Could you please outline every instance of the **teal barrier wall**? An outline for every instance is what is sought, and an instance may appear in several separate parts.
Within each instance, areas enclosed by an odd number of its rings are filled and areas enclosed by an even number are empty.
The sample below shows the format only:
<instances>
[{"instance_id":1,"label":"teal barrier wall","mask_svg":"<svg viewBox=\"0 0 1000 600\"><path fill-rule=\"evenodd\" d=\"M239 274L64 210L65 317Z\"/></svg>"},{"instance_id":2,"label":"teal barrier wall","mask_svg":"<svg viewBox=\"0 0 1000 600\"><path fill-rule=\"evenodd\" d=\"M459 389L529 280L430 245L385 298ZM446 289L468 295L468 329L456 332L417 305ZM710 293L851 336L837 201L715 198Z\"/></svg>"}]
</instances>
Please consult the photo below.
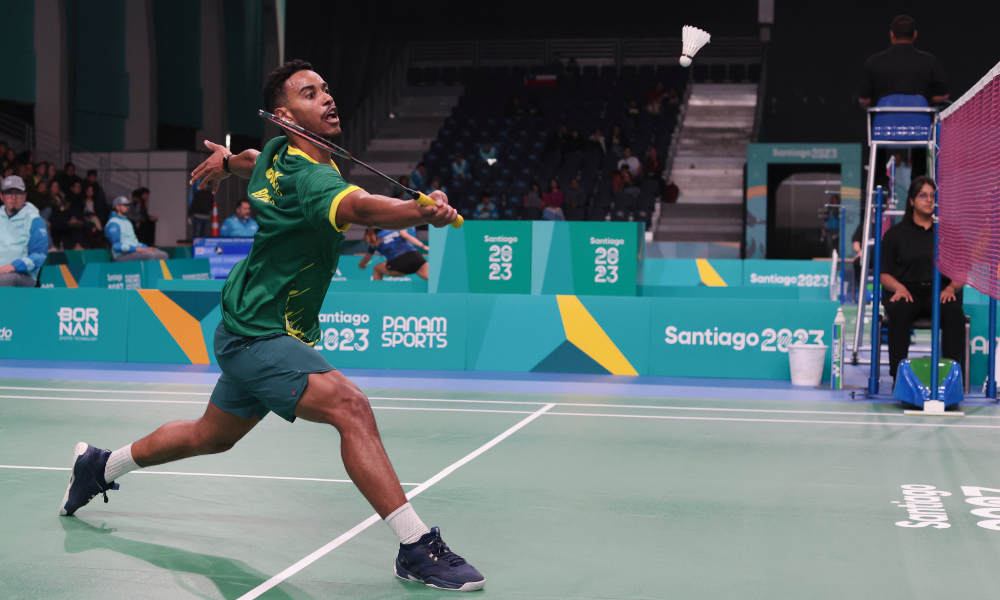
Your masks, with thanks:
<instances>
[{"instance_id":1,"label":"teal barrier wall","mask_svg":"<svg viewBox=\"0 0 1000 600\"><path fill-rule=\"evenodd\" d=\"M84 264L71 264L47 265L41 270L40 283L42 288L98 288L131 290L142 289L155 289L159 280L197 281L210 279L210 263L208 259L189 259L174 259L115 263L111 262L100 262Z\"/></svg>"},{"instance_id":2,"label":"teal barrier wall","mask_svg":"<svg viewBox=\"0 0 1000 600\"><path fill-rule=\"evenodd\" d=\"M366 293L347 294L331 293L326 297L320 317L320 324L323 330L323 341L317 348L334 366L342 367L465 370L465 352L467 332L467 295L438 294L431 303L425 297Z\"/></svg>"},{"instance_id":3,"label":"teal barrier wall","mask_svg":"<svg viewBox=\"0 0 1000 600\"><path fill-rule=\"evenodd\" d=\"M610 222L593 223L537 221L533 222L483 221L466 223L461 229L446 228L430 230L430 280L428 289L432 293L487 293L544 295L573 294L612 296L635 296L643 282L644 231L641 224Z\"/></svg>"},{"instance_id":4,"label":"teal barrier wall","mask_svg":"<svg viewBox=\"0 0 1000 600\"><path fill-rule=\"evenodd\" d=\"M678 299L651 299L652 305L650 324L649 375L765 379L791 379L786 346L794 342L823 343L829 346L830 329L839 303L832 301L803 302L788 300L740 300L737 306L730 300L712 299ZM829 377L829 352L824 377Z\"/></svg>"},{"instance_id":5,"label":"teal barrier wall","mask_svg":"<svg viewBox=\"0 0 1000 600\"><path fill-rule=\"evenodd\" d=\"M127 297L126 293L106 290L47 290L3 288L2 295L4 309L0 321L0 358L60 360L126 361Z\"/></svg>"},{"instance_id":6,"label":"teal barrier wall","mask_svg":"<svg viewBox=\"0 0 1000 600\"><path fill-rule=\"evenodd\" d=\"M320 319L323 335L318 349L337 367L470 370L771 379L789 379L786 345L797 339L825 342L837 303L775 300L660 298L467 294L439 294L429 303L425 294L339 293L328 293ZM8 289L0 290L7 309L0 321L0 358L117 361L188 364L214 364L213 335L221 319L219 292L182 290ZM196 281L191 285L205 285L216 282Z\"/></svg>"}]
</instances>

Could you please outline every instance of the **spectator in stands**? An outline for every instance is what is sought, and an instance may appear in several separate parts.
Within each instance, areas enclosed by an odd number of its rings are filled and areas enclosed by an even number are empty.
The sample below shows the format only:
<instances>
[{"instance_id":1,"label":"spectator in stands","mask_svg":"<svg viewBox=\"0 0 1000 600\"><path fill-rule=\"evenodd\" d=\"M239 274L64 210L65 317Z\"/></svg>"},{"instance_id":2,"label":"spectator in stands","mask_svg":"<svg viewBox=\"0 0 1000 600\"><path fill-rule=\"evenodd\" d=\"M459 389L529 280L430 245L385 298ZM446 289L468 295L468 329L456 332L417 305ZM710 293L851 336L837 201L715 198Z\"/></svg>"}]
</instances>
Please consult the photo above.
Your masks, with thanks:
<instances>
[{"instance_id":1,"label":"spectator in stands","mask_svg":"<svg viewBox=\"0 0 1000 600\"><path fill-rule=\"evenodd\" d=\"M581 136L579 130L574 129L566 140L564 147L564 153L571 153L584 152L586 145L586 141Z\"/></svg>"},{"instance_id":2,"label":"spectator in stands","mask_svg":"<svg viewBox=\"0 0 1000 600\"><path fill-rule=\"evenodd\" d=\"M965 357L965 315L962 308L962 283L951 281L941 273L942 290L939 298L931 297L934 254L934 238L933 223L936 185L933 179L921 176L913 179L908 193L906 210L902 221L887 230L882 240L881 283L883 290L883 302L889 322L888 329L890 373L895 379L900 361L908 356L912 325L915 318L931 316L932 302L940 302L940 319L942 335L942 356L956 361L962 367Z\"/></svg>"},{"instance_id":3,"label":"spectator in stands","mask_svg":"<svg viewBox=\"0 0 1000 600\"><path fill-rule=\"evenodd\" d=\"M521 103L519 97L515 97L505 106L504 115L507 118L512 118L518 121L526 115L526 109Z\"/></svg>"},{"instance_id":4,"label":"spectator in stands","mask_svg":"<svg viewBox=\"0 0 1000 600\"><path fill-rule=\"evenodd\" d=\"M629 122L633 128L636 124L641 111L638 103L636 100L631 100L624 110L624 113L628 123Z\"/></svg>"},{"instance_id":5,"label":"spectator in stands","mask_svg":"<svg viewBox=\"0 0 1000 600\"><path fill-rule=\"evenodd\" d=\"M58 180L54 180L49 187L49 194L52 200L51 205L52 209L50 219L52 240L55 248L65 250L77 250L84 249L85 237L84 224L82 211L74 208L60 190L60 184Z\"/></svg>"},{"instance_id":6,"label":"spectator in stands","mask_svg":"<svg viewBox=\"0 0 1000 600\"><path fill-rule=\"evenodd\" d=\"M484 142L479 147L478 153L480 161L485 163L491 165L496 161L498 154L496 148L492 142Z\"/></svg>"},{"instance_id":7,"label":"spectator in stands","mask_svg":"<svg viewBox=\"0 0 1000 600\"><path fill-rule=\"evenodd\" d=\"M84 197L83 194L82 180L74 180L65 195L67 200L74 208L82 210Z\"/></svg>"},{"instance_id":8,"label":"spectator in stands","mask_svg":"<svg viewBox=\"0 0 1000 600\"><path fill-rule=\"evenodd\" d=\"M28 196L28 201L32 203L39 211L40 216L48 223L51 212L52 197L49 194L49 188L47 182L41 180L36 187L35 193Z\"/></svg>"},{"instance_id":9,"label":"spectator in stands","mask_svg":"<svg viewBox=\"0 0 1000 600\"><path fill-rule=\"evenodd\" d=\"M476 220L497 220L499 215L497 207L492 201L489 192L483 192L481 202L475 206L472 212L472 218Z\"/></svg>"},{"instance_id":10,"label":"spectator in stands","mask_svg":"<svg viewBox=\"0 0 1000 600\"><path fill-rule=\"evenodd\" d=\"M98 181L98 172L94 169L88 170L86 178L84 182L84 186L94 186L94 195L95 205L100 216L105 222L110 211L107 202L107 197L102 187Z\"/></svg>"},{"instance_id":11,"label":"spectator in stands","mask_svg":"<svg viewBox=\"0 0 1000 600\"><path fill-rule=\"evenodd\" d=\"M564 193L559 189L558 182L554 179L550 181L549 191L543 195L543 206L542 219L546 220L561 221L566 219L561 208L564 202Z\"/></svg>"},{"instance_id":12,"label":"spectator in stands","mask_svg":"<svg viewBox=\"0 0 1000 600\"><path fill-rule=\"evenodd\" d=\"M626 168L628 169L629 173L633 179L641 173L642 165L637 157L632 155L631 148L627 147L623 149L623 158L619 161L617 165L619 169Z\"/></svg>"},{"instance_id":13,"label":"spectator in stands","mask_svg":"<svg viewBox=\"0 0 1000 600\"><path fill-rule=\"evenodd\" d=\"M669 181L664 189L662 201L666 203L676 203L680 192L678 187L675 182L673 180Z\"/></svg>"},{"instance_id":14,"label":"spectator in stands","mask_svg":"<svg viewBox=\"0 0 1000 600\"><path fill-rule=\"evenodd\" d=\"M200 183L200 179L195 186L190 205L188 208L188 220L192 227L192 239L209 237L211 231L211 221L215 199L210 187L206 189L198 189Z\"/></svg>"},{"instance_id":15,"label":"spectator in stands","mask_svg":"<svg viewBox=\"0 0 1000 600\"><path fill-rule=\"evenodd\" d=\"M541 216L543 206L542 201L542 196L538 182L532 182L529 191L523 198L524 208L522 215L524 220L538 220Z\"/></svg>"},{"instance_id":16,"label":"spectator in stands","mask_svg":"<svg viewBox=\"0 0 1000 600\"><path fill-rule=\"evenodd\" d=\"M658 157L658 153L655 147L650 147L647 152L647 156L642 165L642 175L644 179L649 179L656 182L659 189L660 197L663 197L666 183L663 178L663 173L665 166L663 160Z\"/></svg>"},{"instance_id":17,"label":"spectator in stands","mask_svg":"<svg viewBox=\"0 0 1000 600\"><path fill-rule=\"evenodd\" d=\"M587 195L585 190L579 186L579 178L573 178L569 188L564 193L564 199L567 207L576 208L582 208L586 206L587 200Z\"/></svg>"},{"instance_id":18,"label":"spectator in stands","mask_svg":"<svg viewBox=\"0 0 1000 600\"><path fill-rule=\"evenodd\" d=\"M225 220L220 228L220 237L253 237L259 228L257 223L251 216L251 205L248 199L245 198L240 200L236 207L235 214L229 218Z\"/></svg>"},{"instance_id":19,"label":"spectator in stands","mask_svg":"<svg viewBox=\"0 0 1000 600\"><path fill-rule=\"evenodd\" d=\"M568 62L566 66L566 74L576 78L580 77L581 69L575 57L571 57Z\"/></svg>"},{"instance_id":20,"label":"spectator in stands","mask_svg":"<svg viewBox=\"0 0 1000 600\"><path fill-rule=\"evenodd\" d=\"M8 148L5 155L5 167L14 167L16 164L16 152L12 148Z\"/></svg>"},{"instance_id":21,"label":"spectator in stands","mask_svg":"<svg viewBox=\"0 0 1000 600\"><path fill-rule=\"evenodd\" d=\"M658 115L661 114L661 107L666 95L664 91L664 87L662 82L657 82L654 88L648 91L646 95L646 103L644 107L647 112L654 115Z\"/></svg>"},{"instance_id":22,"label":"spectator in stands","mask_svg":"<svg viewBox=\"0 0 1000 600\"><path fill-rule=\"evenodd\" d=\"M410 175L410 179L413 189L424 192L428 182L427 179L427 170L424 162L419 162L414 170Z\"/></svg>"},{"instance_id":23,"label":"spectator in stands","mask_svg":"<svg viewBox=\"0 0 1000 600\"><path fill-rule=\"evenodd\" d=\"M467 160L460 154L456 154L455 158L451 166L451 174L455 179L464 180L471 177L471 171Z\"/></svg>"},{"instance_id":24,"label":"spectator in stands","mask_svg":"<svg viewBox=\"0 0 1000 600\"><path fill-rule=\"evenodd\" d=\"M102 219L96 201L94 194L95 190L94 186L88 185L85 189L83 196L81 211L83 215L84 227L85 234L87 238L87 245L92 248L97 248L102 246L103 242L103 234Z\"/></svg>"},{"instance_id":25,"label":"spectator in stands","mask_svg":"<svg viewBox=\"0 0 1000 600\"><path fill-rule=\"evenodd\" d=\"M140 188L132 192L132 205L130 209L128 217L133 223L138 239L143 243L150 246L154 244L155 240L155 233L157 217L149 214L148 207L150 192L148 188Z\"/></svg>"},{"instance_id":26,"label":"spectator in stands","mask_svg":"<svg viewBox=\"0 0 1000 600\"><path fill-rule=\"evenodd\" d=\"M670 89L666 96L665 101L666 107L667 105L666 111L674 115L678 114L680 106L680 99L675 89Z\"/></svg>"},{"instance_id":27,"label":"spectator in stands","mask_svg":"<svg viewBox=\"0 0 1000 600\"><path fill-rule=\"evenodd\" d=\"M597 128L588 140L587 151L598 152L604 155L607 151L605 139L601 130Z\"/></svg>"},{"instance_id":28,"label":"spectator in stands","mask_svg":"<svg viewBox=\"0 0 1000 600\"><path fill-rule=\"evenodd\" d=\"M34 177L34 170L29 153L25 152L19 156L15 171L21 178L26 188L28 194L34 193L36 184Z\"/></svg>"},{"instance_id":29,"label":"spectator in stands","mask_svg":"<svg viewBox=\"0 0 1000 600\"><path fill-rule=\"evenodd\" d=\"M12 166L8 166L3 169L2 177L5 178L9 176L14 175L14 167Z\"/></svg>"},{"instance_id":30,"label":"spectator in stands","mask_svg":"<svg viewBox=\"0 0 1000 600\"><path fill-rule=\"evenodd\" d=\"M935 57L914 47L917 34L914 19L905 15L899 15L892 21L890 29L891 48L871 56L865 66L861 89L859 95L859 102L865 107L876 105L882 97L894 94L923 95L931 105L948 99L949 93L943 70Z\"/></svg>"},{"instance_id":31,"label":"spectator in stands","mask_svg":"<svg viewBox=\"0 0 1000 600\"><path fill-rule=\"evenodd\" d=\"M6 156L9 149L8 143L4 141L0 141L0 166L5 166L6 160Z\"/></svg>"},{"instance_id":32,"label":"spectator in stands","mask_svg":"<svg viewBox=\"0 0 1000 600\"><path fill-rule=\"evenodd\" d=\"M398 199L407 199L407 195L405 191L400 187L394 186L392 191L390 197ZM409 187L409 178L405 175L401 175L397 181L403 186Z\"/></svg>"},{"instance_id":33,"label":"spectator in stands","mask_svg":"<svg viewBox=\"0 0 1000 600\"><path fill-rule=\"evenodd\" d=\"M436 176L432 178L432 179L425 192L428 195L435 191L441 191L447 193L447 188L441 185L440 179Z\"/></svg>"},{"instance_id":34,"label":"spectator in stands","mask_svg":"<svg viewBox=\"0 0 1000 600\"><path fill-rule=\"evenodd\" d=\"M36 185L44 180L46 176L48 163L44 161L36 164L34 168L34 177Z\"/></svg>"},{"instance_id":35,"label":"spectator in stands","mask_svg":"<svg viewBox=\"0 0 1000 600\"><path fill-rule=\"evenodd\" d=\"M623 166L619 170L612 172L611 177L613 191L616 193L630 187L634 187L634 182L629 169L627 166Z\"/></svg>"},{"instance_id":36,"label":"spectator in stands","mask_svg":"<svg viewBox=\"0 0 1000 600\"><path fill-rule=\"evenodd\" d=\"M823 222L823 226L821 230L821 241L825 242L828 256L831 256L835 248L839 254L841 252L840 243L840 211L837 207L840 203L840 196L836 194L831 195L829 204L835 206L829 206L825 207L825 214L821 214L821 218Z\"/></svg>"},{"instance_id":37,"label":"spectator in stands","mask_svg":"<svg viewBox=\"0 0 1000 600\"><path fill-rule=\"evenodd\" d=\"M618 125L614 125L610 139L610 150L622 158L624 155L624 149L630 147L630 139L621 129Z\"/></svg>"},{"instance_id":38,"label":"spectator in stands","mask_svg":"<svg viewBox=\"0 0 1000 600\"><path fill-rule=\"evenodd\" d=\"M547 153L558 153L563 152L569 136L568 129L565 125L561 125L558 129L552 132L548 137L544 151Z\"/></svg>"},{"instance_id":39,"label":"spectator in stands","mask_svg":"<svg viewBox=\"0 0 1000 600\"><path fill-rule=\"evenodd\" d=\"M63 172L60 178L60 187L65 192L71 190L73 182L82 181L75 173L75 165L71 162L66 162Z\"/></svg>"},{"instance_id":40,"label":"spectator in stands","mask_svg":"<svg viewBox=\"0 0 1000 600\"><path fill-rule=\"evenodd\" d=\"M13 175L0 182L0 194L4 208L0 213L0 274L0 287L35 287L37 275L47 256L48 237L45 223L34 206L26 202L27 198L26 187L22 178Z\"/></svg>"},{"instance_id":41,"label":"spectator in stands","mask_svg":"<svg viewBox=\"0 0 1000 600\"><path fill-rule=\"evenodd\" d=\"M553 54L552 62L550 64L550 72L554 74L559 75L564 74L565 66L562 59L561 53L557 52Z\"/></svg>"},{"instance_id":42,"label":"spectator in stands","mask_svg":"<svg viewBox=\"0 0 1000 600\"><path fill-rule=\"evenodd\" d=\"M112 256L115 262L158 260L163 260L169 258L167 254L161 250L149 247L137 239L132 222L128 217L132 203L126 196L118 196L113 203L114 213L110 218L105 229L106 236L111 245Z\"/></svg>"},{"instance_id":43,"label":"spectator in stands","mask_svg":"<svg viewBox=\"0 0 1000 600\"><path fill-rule=\"evenodd\" d=\"M54 163L48 163L46 170L46 175L45 177L46 183L50 184L58 180L58 174L56 166Z\"/></svg>"}]
</instances>

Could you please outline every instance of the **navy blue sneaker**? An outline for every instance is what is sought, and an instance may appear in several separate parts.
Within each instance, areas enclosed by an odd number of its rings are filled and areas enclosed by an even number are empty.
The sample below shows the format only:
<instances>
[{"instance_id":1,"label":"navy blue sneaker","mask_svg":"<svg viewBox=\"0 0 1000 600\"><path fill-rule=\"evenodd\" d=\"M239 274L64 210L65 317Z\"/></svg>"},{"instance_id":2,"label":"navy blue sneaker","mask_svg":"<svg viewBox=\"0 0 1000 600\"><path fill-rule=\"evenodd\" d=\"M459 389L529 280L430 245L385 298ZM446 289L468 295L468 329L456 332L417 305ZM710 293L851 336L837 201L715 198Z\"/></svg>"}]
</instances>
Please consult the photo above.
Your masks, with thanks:
<instances>
[{"instance_id":1,"label":"navy blue sneaker","mask_svg":"<svg viewBox=\"0 0 1000 600\"><path fill-rule=\"evenodd\" d=\"M430 532L422 536L418 541L411 544L400 544L400 549L395 564L395 575L404 580L418 582L437 589L455 591L471 591L482 590L485 585L485 578L461 557L451 551L443 541L438 527L433 527Z\"/></svg>"},{"instance_id":2,"label":"navy blue sneaker","mask_svg":"<svg viewBox=\"0 0 1000 600\"><path fill-rule=\"evenodd\" d=\"M71 474L68 486L60 508L60 515L71 516L80 508L86 505L99 494L104 494L104 503L108 502L106 491L119 489L119 485L113 482L107 483L104 478L105 466L111 454L110 450L104 450L91 446L83 441L76 445L71 466Z\"/></svg>"}]
</instances>

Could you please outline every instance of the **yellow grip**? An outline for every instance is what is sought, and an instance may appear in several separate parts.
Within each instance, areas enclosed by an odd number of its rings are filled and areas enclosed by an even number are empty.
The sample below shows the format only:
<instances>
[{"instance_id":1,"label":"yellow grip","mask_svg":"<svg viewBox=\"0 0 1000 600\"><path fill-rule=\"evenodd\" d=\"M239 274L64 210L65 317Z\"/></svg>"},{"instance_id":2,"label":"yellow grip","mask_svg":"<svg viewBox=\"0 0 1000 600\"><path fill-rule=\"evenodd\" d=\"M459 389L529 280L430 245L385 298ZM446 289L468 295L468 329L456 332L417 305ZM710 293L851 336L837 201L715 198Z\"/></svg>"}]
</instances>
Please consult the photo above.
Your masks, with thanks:
<instances>
[{"instance_id":1,"label":"yellow grip","mask_svg":"<svg viewBox=\"0 0 1000 600\"><path fill-rule=\"evenodd\" d=\"M422 193L420 193L416 200L420 205L427 206L435 206L436 202L428 196ZM464 223L464 219L461 215L457 215L456 219L450 225L455 228L461 228Z\"/></svg>"}]
</instances>

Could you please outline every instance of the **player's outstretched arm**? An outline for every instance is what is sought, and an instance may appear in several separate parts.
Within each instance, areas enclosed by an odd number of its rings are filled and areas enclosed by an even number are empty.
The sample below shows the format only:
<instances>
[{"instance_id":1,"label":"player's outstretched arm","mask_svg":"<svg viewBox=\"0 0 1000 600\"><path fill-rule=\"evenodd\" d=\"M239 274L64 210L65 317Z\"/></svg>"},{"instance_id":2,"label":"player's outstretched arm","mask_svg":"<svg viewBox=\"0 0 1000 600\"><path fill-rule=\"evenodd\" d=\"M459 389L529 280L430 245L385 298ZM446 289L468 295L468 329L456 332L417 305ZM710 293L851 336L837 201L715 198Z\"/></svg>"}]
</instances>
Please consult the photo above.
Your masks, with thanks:
<instances>
[{"instance_id":1,"label":"player's outstretched arm","mask_svg":"<svg viewBox=\"0 0 1000 600\"><path fill-rule=\"evenodd\" d=\"M207 189L210 185L214 194L218 191L219 183L230 175L234 174L244 179L249 179L252 174L255 162L260 151L249 149L238 154L232 155L225 147L205 140L204 144L213 154L194 170L189 185L201 179L198 189ZM229 156L228 164L229 172L224 169L224 159Z\"/></svg>"},{"instance_id":2,"label":"player's outstretched arm","mask_svg":"<svg viewBox=\"0 0 1000 600\"><path fill-rule=\"evenodd\" d=\"M341 200L336 215L336 223L338 227L351 223L359 225L387 229L398 230L427 223L436 227L443 227L448 225L458 217L457 211L449 205L445 194L439 191L433 192L430 196L435 202L435 206L422 206L413 201L407 201L375 195L359 190L348 195Z\"/></svg>"}]
</instances>

